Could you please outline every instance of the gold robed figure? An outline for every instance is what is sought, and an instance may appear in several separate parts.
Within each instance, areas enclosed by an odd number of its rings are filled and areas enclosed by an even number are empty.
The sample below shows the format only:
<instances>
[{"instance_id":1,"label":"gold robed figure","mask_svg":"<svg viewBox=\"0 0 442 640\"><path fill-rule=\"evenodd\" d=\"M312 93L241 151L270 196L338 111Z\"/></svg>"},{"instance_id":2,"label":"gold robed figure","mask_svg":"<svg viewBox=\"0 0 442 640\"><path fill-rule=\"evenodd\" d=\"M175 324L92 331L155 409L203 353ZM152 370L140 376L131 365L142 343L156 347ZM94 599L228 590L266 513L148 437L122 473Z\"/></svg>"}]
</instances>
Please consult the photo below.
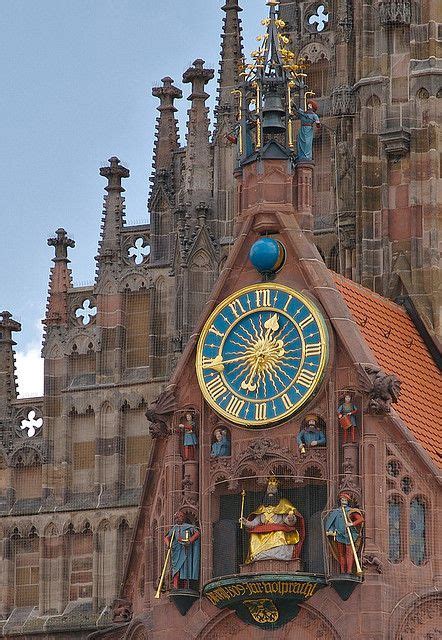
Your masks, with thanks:
<instances>
[{"instance_id":1,"label":"gold robed figure","mask_svg":"<svg viewBox=\"0 0 442 640\"><path fill-rule=\"evenodd\" d=\"M299 557L304 537L304 521L302 516L293 504L285 498L277 498L278 486L276 478L269 478L267 486L267 490L262 504L246 518L241 519L243 525L248 531L250 535L248 553L245 562L247 564L259 560L278 560L289 561Z\"/></svg>"}]
</instances>

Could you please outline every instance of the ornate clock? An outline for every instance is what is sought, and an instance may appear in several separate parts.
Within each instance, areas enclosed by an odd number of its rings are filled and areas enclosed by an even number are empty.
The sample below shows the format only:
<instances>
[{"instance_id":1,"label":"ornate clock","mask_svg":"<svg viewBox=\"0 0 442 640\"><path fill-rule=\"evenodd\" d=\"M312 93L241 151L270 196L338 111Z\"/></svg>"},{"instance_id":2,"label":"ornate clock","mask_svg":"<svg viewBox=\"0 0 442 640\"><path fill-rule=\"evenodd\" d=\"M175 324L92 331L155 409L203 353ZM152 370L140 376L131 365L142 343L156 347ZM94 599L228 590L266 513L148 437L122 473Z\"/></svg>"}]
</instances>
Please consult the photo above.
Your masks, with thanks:
<instances>
[{"instance_id":1,"label":"ornate clock","mask_svg":"<svg viewBox=\"0 0 442 640\"><path fill-rule=\"evenodd\" d=\"M266 427L286 420L300 410L318 389L328 360L329 340L326 324L319 310L310 300L298 292L282 285L265 283L247 287L230 296L217 307L206 322L200 337L197 350L196 367L199 384L205 399L220 415L232 422L243 426L256 427Z\"/></svg>"}]
</instances>

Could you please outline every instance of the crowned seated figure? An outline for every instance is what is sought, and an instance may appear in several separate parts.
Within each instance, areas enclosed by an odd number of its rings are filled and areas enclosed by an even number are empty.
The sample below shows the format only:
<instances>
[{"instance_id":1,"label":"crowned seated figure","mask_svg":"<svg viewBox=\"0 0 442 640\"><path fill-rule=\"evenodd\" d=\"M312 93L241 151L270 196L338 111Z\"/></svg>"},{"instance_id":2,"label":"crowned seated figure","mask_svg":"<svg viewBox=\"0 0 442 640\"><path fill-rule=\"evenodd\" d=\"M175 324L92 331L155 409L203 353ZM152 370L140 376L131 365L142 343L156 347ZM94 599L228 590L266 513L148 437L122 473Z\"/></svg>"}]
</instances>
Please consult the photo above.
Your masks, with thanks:
<instances>
[{"instance_id":1,"label":"crowned seated figure","mask_svg":"<svg viewBox=\"0 0 442 640\"><path fill-rule=\"evenodd\" d=\"M263 503L252 513L246 518L241 519L242 524L248 531L250 536L248 553L245 564L266 560L290 561L298 559L300 554L305 535L304 520L301 514L289 500L278 497L278 480L273 477L268 479L267 488Z\"/></svg>"}]
</instances>

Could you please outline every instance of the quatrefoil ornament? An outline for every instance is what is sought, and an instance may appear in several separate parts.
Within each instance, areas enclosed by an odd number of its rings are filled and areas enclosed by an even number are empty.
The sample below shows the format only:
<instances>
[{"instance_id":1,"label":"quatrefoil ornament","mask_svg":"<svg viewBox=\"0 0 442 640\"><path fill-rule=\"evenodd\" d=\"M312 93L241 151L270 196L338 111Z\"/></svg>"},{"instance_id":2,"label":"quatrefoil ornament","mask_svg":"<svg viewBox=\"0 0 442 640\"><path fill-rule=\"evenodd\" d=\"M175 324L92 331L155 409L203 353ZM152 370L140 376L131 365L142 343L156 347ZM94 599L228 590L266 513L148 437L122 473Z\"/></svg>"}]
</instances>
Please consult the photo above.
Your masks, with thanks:
<instances>
[{"instance_id":1,"label":"quatrefoil ornament","mask_svg":"<svg viewBox=\"0 0 442 640\"><path fill-rule=\"evenodd\" d=\"M134 245L129 248L128 253L129 258L133 258L136 265L138 266L142 264L144 260L150 253L150 245L144 244L144 240L141 236L135 240Z\"/></svg>"},{"instance_id":2,"label":"quatrefoil ornament","mask_svg":"<svg viewBox=\"0 0 442 640\"><path fill-rule=\"evenodd\" d=\"M31 438L35 436L38 431L40 430L43 425L43 418L36 418L36 414L35 410L31 410L28 412L27 419L23 418L20 424L20 429L26 432L27 437Z\"/></svg>"},{"instance_id":3,"label":"quatrefoil ornament","mask_svg":"<svg viewBox=\"0 0 442 640\"><path fill-rule=\"evenodd\" d=\"M91 307L91 299L85 299L81 307L77 308L74 315L78 318L82 318L82 324L85 326L89 324L94 316L96 316L97 312L97 306Z\"/></svg>"},{"instance_id":4,"label":"quatrefoil ornament","mask_svg":"<svg viewBox=\"0 0 442 640\"><path fill-rule=\"evenodd\" d=\"M316 14L312 14L307 22L311 25L316 25L316 31L321 33L324 29L329 20L329 13L326 13L325 6L321 4L317 7Z\"/></svg>"}]
</instances>

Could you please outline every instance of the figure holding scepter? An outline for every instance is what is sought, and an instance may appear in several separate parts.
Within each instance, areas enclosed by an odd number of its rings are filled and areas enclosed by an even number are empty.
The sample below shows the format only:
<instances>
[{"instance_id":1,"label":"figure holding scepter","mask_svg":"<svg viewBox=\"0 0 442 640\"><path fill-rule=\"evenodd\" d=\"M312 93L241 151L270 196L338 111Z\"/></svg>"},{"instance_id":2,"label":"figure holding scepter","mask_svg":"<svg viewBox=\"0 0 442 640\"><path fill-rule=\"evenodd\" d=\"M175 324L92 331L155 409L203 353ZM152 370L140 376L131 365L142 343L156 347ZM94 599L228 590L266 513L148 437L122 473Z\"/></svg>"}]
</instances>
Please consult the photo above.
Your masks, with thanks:
<instances>
[{"instance_id":1,"label":"figure holding scepter","mask_svg":"<svg viewBox=\"0 0 442 640\"><path fill-rule=\"evenodd\" d=\"M199 577L200 551L200 532L198 528L191 524L185 522L185 513L181 510L177 512L175 522L167 534L164 539L165 544L171 548L172 582L173 581L173 589L190 588L190 581L197 581Z\"/></svg>"}]
</instances>

